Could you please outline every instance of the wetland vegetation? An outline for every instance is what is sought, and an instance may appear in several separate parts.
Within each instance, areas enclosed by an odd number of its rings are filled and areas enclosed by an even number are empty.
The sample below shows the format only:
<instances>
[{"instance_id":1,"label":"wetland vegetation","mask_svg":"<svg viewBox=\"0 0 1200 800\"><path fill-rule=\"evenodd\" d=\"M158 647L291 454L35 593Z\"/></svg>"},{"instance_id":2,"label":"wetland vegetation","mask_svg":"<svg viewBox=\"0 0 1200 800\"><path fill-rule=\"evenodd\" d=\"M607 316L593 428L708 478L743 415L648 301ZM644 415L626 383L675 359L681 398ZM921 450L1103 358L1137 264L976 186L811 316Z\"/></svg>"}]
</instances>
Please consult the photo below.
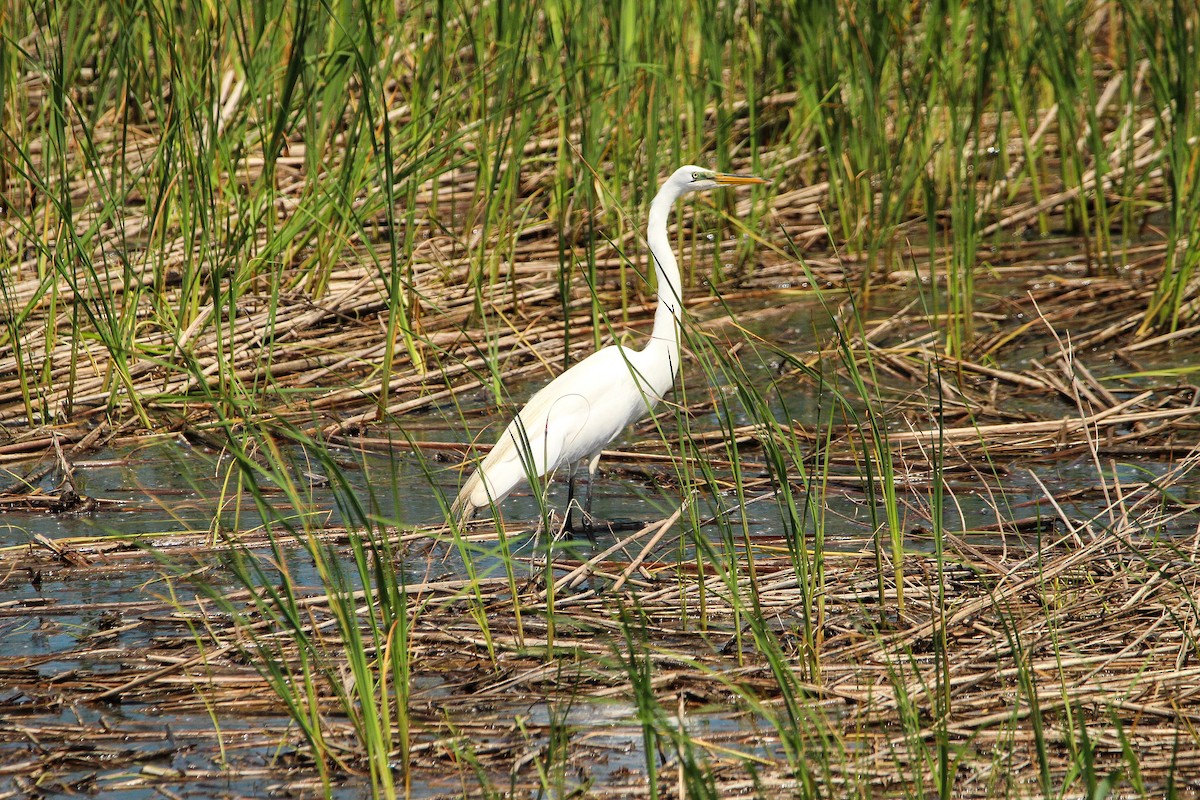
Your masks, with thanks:
<instances>
[{"instance_id":1,"label":"wetland vegetation","mask_svg":"<svg viewBox=\"0 0 1200 800\"><path fill-rule=\"evenodd\" d=\"M1186 797L1200 795L1200 482L1200 275L1200 11L1184 0L788 3L552 0L532 12L525 2L9 2L0 12L0 507L0 798L104 793L116 797ZM659 180L682 162L768 176L770 187L681 203L670 231L685 277L684 362L673 395L605 455L601 514L635 522L593 544L541 538L564 494L554 481L506 501L496 518L459 526L448 505L479 454L535 388L602 345L643 342L654 310L644 219Z\"/></svg>"}]
</instances>

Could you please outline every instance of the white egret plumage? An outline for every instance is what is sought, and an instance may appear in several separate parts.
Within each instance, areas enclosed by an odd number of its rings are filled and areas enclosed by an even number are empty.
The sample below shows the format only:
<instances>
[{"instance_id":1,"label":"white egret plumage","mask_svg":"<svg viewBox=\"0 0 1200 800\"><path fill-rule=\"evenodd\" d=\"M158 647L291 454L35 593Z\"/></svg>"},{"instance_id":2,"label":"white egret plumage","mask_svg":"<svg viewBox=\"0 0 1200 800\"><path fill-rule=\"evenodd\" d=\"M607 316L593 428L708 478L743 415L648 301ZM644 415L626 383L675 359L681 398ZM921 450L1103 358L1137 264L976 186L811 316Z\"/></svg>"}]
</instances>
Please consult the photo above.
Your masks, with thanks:
<instances>
[{"instance_id":1,"label":"white egret plumage","mask_svg":"<svg viewBox=\"0 0 1200 800\"><path fill-rule=\"evenodd\" d=\"M590 513L591 485L603 448L633 422L649 413L673 385L680 361L679 329L682 293L678 264L669 242L667 223L674 202L687 193L727 186L769 183L760 177L721 173L695 166L682 166L665 181L650 205L647 239L655 264L658 286L657 307L649 343L641 350L616 345L605 347L562 373L539 391L525 405L461 489L451 509L461 522L470 519L478 509L501 502L511 491L528 480L530 475L541 477L566 464L571 470L572 491L577 463L586 462L589 474L588 495L585 511Z\"/></svg>"}]
</instances>

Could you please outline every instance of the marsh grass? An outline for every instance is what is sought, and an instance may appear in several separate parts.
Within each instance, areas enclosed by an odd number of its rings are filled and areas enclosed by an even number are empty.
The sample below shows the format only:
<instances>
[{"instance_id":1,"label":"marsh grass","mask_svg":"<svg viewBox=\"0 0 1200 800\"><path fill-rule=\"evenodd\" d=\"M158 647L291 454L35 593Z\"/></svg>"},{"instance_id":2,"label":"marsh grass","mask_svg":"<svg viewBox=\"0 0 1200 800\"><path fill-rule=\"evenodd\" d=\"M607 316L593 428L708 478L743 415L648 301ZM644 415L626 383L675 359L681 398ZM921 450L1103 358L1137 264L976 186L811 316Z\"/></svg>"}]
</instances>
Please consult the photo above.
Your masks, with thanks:
<instances>
[{"instance_id":1,"label":"marsh grass","mask_svg":"<svg viewBox=\"0 0 1200 800\"><path fill-rule=\"evenodd\" d=\"M929 529L943 544L907 555L908 613L905 626L881 625L875 588L875 556L870 549L824 555L826 617L819 675L812 675L802 654L808 599L785 546L771 553L772 540L751 539L754 574L724 575L659 563L620 591L559 593L554 660L545 658L548 603L534 591L512 597L505 577L411 581L395 599L380 595L381 573L362 589L355 574L300 577L296 554L274 548L296 534L262 528L215 548L206 533L153 537L159 557L180 562L221 554L255 591L226 589L193 601L187 591L138 601L136 628L156 635L137 648L80 640L90 661L44 686L9 660L5 679L38 701L84 702L101 695L186 713L273 714L292 697L293 728L249 734L260 747L299 745L305 757L292 776L325 766L326 780L374 782L376 794L388 794L371 752L390 754L396 788L436 785L448 775L472 797L560 787L611 797L632 790L720 797L745 785L764 796L785 791L808 797L948 794L958 797L1069 796L1107 786L1151 798L1194 763L1177 724L1191 712L1193 669L1183 656L1195 650L1194 541L1152 533L1179 507L1163 498L1194 480L1194 457L1150 485L1114 484L1114 503L1039 540L1011 533L989 542L966 530ZM51 551L2 553L7 566L36 563L47 581L76 580L102 569L159 570L153 551L99 538L60 543L71 559ZM352 570L362 548L390 548L410 566L429 542L431 565L444 559L438 530L357 532L325 529L312 532L308 549ZM617 741L639 740L643 771L621 778L603 772L596 756L620 751L593 738L586 711L616 700L624 704ZM405 718L408 742L385 742L388 732L373 744L369 712L386 722L386 705ZM255 769L241 745L225 754L225 782ZM464 607L473 595L485 599L492 632L490 645ZM98 744L128 733L84 721L68 730ZM699 725L714 708L743 722L727 734ZM705 625L682 611L705 585ZM146 772L132 786L178 780ZM48 743L69 729L48 726L38 733ZM407 620L389 629L380 619L391 612ZM939 486L918 489L936 508ZM613 568L598 560L591 586ZM595 636L597 625L612 628L613 638ZM856 436L853 426L839 426L837 437ZM390 681L407 673L407 693ZM9 741L19 730L6 724L0 734ZM39 607L22 613L70 614ZM394 663L403 642L406 667Z\"/></svg>"},{"instance_id":2,"label":"marsh grass","mask_svg":"<svg viewBox=\"0 0 1200 800\"><path fill-rule=\"evenodd\" d=\"M561 364L586 343L574 334L586 318L592 346L598 345L610 307L632 320L646 294L629 267L648 273L639 238L643 205L667 165L710 157L718 168L746 164L777 179L775 218L803 249L831 246L868 269L854 268L861 289L902 271L915 233L929 237L928 263L914 266L935 281L947 353L961 359L974 347L975 281L980 249L1022 227L1086 232L1083 260L1093 269L1126 266L1134 232L1161 206L1169 211L1160 290L1148 302L1141 333L1178 328L1194 316L1187 221L1197 208L1185 150L1194 133L1188 98L1193 28L1138 4L1041 8L1016 1L972 9L823 8L809 14L725 6L701 27L663 7L657 27L623 30L631 10L559 3L537 20L502 2L479 10L358 5L342 9L187 5L126 17L101 2L19 10L6 19L13 91L6 92L5 231L6 374L16 375L21 401L2 413L10 420L45 425L83 411L152 429L166 412L206 410L186 362L198 358L221 400L242 417L357 403L365 421L421 407L439 384L455 392L475 347L495 366L528 349L523 320L541 318L561 330ZM741 265L716 258L703 277L718 282L744 274ZM1080 43L1091 40L1117 50L1104 54L1124 72L1107 71ZM744 229L767 234L762 202L748 206ZM361 337L338 337L334 331L356 321ZM811 215L814 201L826 211L828 226ZM586 315L575 303L588 285ZM1108 229L1122 220L1119 243Z\"/></svg>"},{"instance_id":3,"label":"marsh grass","mask_svg":"<svg viewBox=\"0 0 1200 800\"><path fill-rule=\"evenodd\" d=\"M1194 541L1177 533L1193 521L1194 405L1186 368L1145 369L1136 359L1182 342L1195 323L1197 18L1187 4L994 2L977 4L821 3L804 12L785 6L654 4L553 1L535 16L523 4L151 3L139 12L102 0L15 6L0 16L0 172L1 458L46 457L67 477L75 453L136 432L173 430L225 452L222 515L185 546L154 538L162 557L222 557L219 578L201 580L179 569L158 626L187 634L183 651L88 655L111 669L58 677L53 691L80 701L123 698L210 716L284 713L292 726L255 741L299 748L292 766L326 794L351 775L385 798L450 773L464 794L720 795L738 791L806 797L1100 795L1119 787L1149 798L1193 770ZM548 548L537 571L524 532L507 525L401 527L367 502L335 448L387 426L440 493L453 482L409 428L415 413L442 414L463 442L477 439L484 414L521 403L523 389L650 319L652 290L641 225L659 176L686 161L774 177L770 190L695 203L674 218L673 241L690 270L687 378L625 458L657 455L671 491L654 547L618 564ZM1033 522L1017 520L1002 484L1016 463L1082 453L1106 494L1103 514L1080 520L1047 487ZM835 332L812 351L747 329L744 301L802 282ZM642 763L629 779L594 773L598 752L575 740L574 711L598 694L625 702ZM114 563L158 565L144 552L83 540L3 551L6 577L35 566L54 580ZM995 496L997 545L947 521L963 487ZM69 480L49 499L32 471L11 480L5 507L70 509ZM864 506L863 553L830 549L837 502ZM1167 473L1123 484L1116 461L1134 454L1175 457ZM1094 377L1078 355L1117 346L1128 374ZM461 575L414 582L402 568L420 557L461 564ZM739 720L724 742L689 724L714 705ZM996 300L993 278L1010 268L1048 279ZM789 390L803 381L819 398L815 425L797 419ZM916 283L920 302L880 320L896 281ZM11 681L51 708L57 702L17 658ZM331 529L309 476L327 479L342 525ZM1054 409L1040 415L1002 402L1021 391ZM779 523L764 537L748 511L769 507ZM1022 244L1023 235L1052 236L1056 257ZM550 529L552 505L535 487L542 527ZM527 718L531 704L548 708L545 726ZM69 739L64 727L39 733L39 742Z\"/></svg>"}]
</instances>

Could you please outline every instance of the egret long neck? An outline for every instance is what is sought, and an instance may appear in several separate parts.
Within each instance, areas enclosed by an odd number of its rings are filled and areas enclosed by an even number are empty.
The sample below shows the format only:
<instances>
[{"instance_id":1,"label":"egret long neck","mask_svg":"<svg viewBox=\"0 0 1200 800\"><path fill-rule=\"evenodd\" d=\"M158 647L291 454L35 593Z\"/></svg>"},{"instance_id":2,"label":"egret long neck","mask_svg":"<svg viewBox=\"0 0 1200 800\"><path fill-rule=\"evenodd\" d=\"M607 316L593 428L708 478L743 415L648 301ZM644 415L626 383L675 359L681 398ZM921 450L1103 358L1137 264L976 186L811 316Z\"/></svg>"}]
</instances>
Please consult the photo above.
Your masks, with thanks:
<instances>
[{"instance_id":1,"label":"egret long neck","mask_svg":"<svg viewBox=\"0 0 1200 800\"><path fill-rule=\"evenodd\" d=\"M667 224L673 205L679 194L666 185L656 196L652 202L649 214L647 240L656 268L658 302L650 342L645 349L664 348L668 353L672 369L672 378L678 369L679 355L679 323L681 319L681 307L682 289L678 265L668 237Z\"/></svg>"}]
</instances>

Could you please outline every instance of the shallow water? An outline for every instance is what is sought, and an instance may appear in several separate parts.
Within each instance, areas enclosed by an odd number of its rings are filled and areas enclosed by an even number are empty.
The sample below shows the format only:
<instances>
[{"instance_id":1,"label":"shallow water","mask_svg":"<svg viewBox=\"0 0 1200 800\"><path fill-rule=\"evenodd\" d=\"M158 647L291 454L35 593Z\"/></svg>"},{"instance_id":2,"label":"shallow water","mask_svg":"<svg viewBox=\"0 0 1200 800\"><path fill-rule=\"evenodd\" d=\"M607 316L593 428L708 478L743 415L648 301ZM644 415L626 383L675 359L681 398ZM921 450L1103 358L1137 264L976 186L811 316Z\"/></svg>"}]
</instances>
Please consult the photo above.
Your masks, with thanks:
<instances>
[{"instance_id":1,"label":"shallow water","mask_svg":"<svg viewBox=\"0 0 1200 800\"><path fill-rule=\"evenodd\" d=\"M249 530L264 523L263 511L235 493L237 473L228 457L178 439L162 438L89 455L73 464L78 492L101 503L91 511L67 514L8 511L0 520L0 548L42 548L36 536L67 543L73 538ZM394 448L355 449L352 441L328 451L338 467L331 472L303 451L293 450L295 498L263 479L260 494L276 519L296 526L413 526L439 523L463 476L460 451L435 445L467 441L497 415L478 392L457 408L443 407L405 417L406 431L418 447L399 440ZM97 674L113 667L114 650L143 647L169 633L152 622L123 629L120 623L141 613L140 598L165 594L164 567L144 563L129 568L96 569L84 581L49 573L8 574L0 612L0 658L43 657L35 671L48 681L81 669ZM1062 458L1049 451L1043 457L979 462L972 471L947 472L946 530L970 532L977 542L999 543L998 521L1055 514L1043 487L1049 487L1069 518L1105 524L1111 513L1100 481L1153 482L1171 470L1171 458L1104 459L1099 465L1086 453ZM132 705L28 713L28 722L52 728L77 716L105 716L130 737L162 735L128 747L145 749L139 759L170 770L197 770L182 796L207 796L224 791L254 796L273 786L273 780L222 780L211 719L173 714L165 723L155 708ZM632 707L573 698L569 709L535 705L522 712L541 727L556 724L582 732L599 755L593 777L644 768ZM743 524L751 542L770 542L787 536L759 449L746 449L744 478L751 487L745 506L729 487L700 494L701 534L716 542L740 539ZM646 522L662 519L679 505L675 468L664 462L607 459L594 485L595 511L600 517ZM860 462L833 463L823 501L827 549L860 550L886 518L881 502L868 494ZM763 386L775 382L770 404L777 415L817 431L830 420L833 404L766 349L739 354L749 379ZM790 297L742 309L741 323L751 332L797 354L832 330L819 304ZM914 550L929 550L930 477L924 466L895 463L902 528ZM502 506L507 523L522 522L512 545L523 559L541 551L533 535L540 509L532 491L515 492ZM65 780L90 781L121 800L153 796L146 788L120 789L120 768L106 773L102 751L85 759ZM465 574L455 549L431 542L420 558L398 566L410 582L427 581L432 563L443 577ZM1052 420L1077 413L1059 398L1034 396L1020 399L1010 411ZM289 572L301 591L319 592L321 581L305 551L293 547L287 555ZM692 714L690 721L715 736L729 729L743 730L751 721L716 711ZM717 406L701 404L685 424L692 435L721 430L726 422ZM664 561L692 559L696 544L685 536L665 538L652 557ZM1196 363L1196 355L1139 354L1139 364L1150 370ZM222 734L235 736L239 728L285 727L283 720L221 718ZM690 403L707 394L710 380L692 365L682 376ZM1033 341L1011 352L1017 369L1044 355L1048 343ZM614 443L614 449L659 438L652 425L642 424ZM1200 486L1189 481L1171 488L1175 504L1200 503ZM1090 365L1096 375L1129 373L1128 365L1100 356ZM191 565L220 586L220 564L196 554ZM896 380L881 389L891 400L927 386ZM1165 535L1195 528L1194 515L1184 515L1154 533ZM1117 391L1121 399L1159 380L1152 375L1131 380ZM659 416L666 441L678 441L678 420L670 413ZM475 568L488 575L500 562L482 547ZM547 505L557 509L566 499L562 481L551 487ZM270 763L272 752L239 753L240 763ZM537 382L508 388L517 403L537 388ZM731 397L735 385L713 387L711 397ZM911 428L898 414L887 422L894 432ZM423 697L437 697L438 685L416 685ZM437 786L416 786L414 796L447 790ZM37 485L50 492L59 479L51 475ZM1040 535L1056 538L1064 532L1061 523ZM357 797L362 788L351 785L340 796ZM22 698L9 696L5 705L19 708ZM10 465L15 475L35 465ZM30 606L45 606L45 614L30 614ZM745 425L750 418L742 413L732 423ZM304 501L298 517L293 499ZM613 540L601 534L599 548Z\"/></svg>"},{"instance_id":2,"label":"shallow water","mask_svg":"<svg viewBox=\"0 0 1200 800\"><path fill-rule=\"evenodd\" d=\"M292 450L295 499L262 478L261 495L278 521L295 526L437 525L464 475L461 449L438 449L437 444L493 439L510 412L495 410L483 392L473 392L454 403L404 417L406 435L418 448L399 438L389 451L373 438L368 449L357 449L354 440L328 448L334 471L298 449ZM101 502L93 511L65 514L7 511L0 520L0 549L28 545L37 535L56 540L95 536L167 535L185 531L247 530L262 525L263 515L251 500L237 498L238 473L228 456L177 438L153 438L141 443L93 453L73 464L78 493ZM1107 502L1099 479L1140 482L1162 477L1174 461L1168 458L1109 459L1099 465L1086 453L1063 458L1049 451L1042 457L980 462L972 473L948 472L945 526L950 530L986 529L999 521L1053 512L1038 481L1064 499L1064 511L1081 520L1103 518ZM659 520L679 506L675 469L669 462L604 460L593 488L594 510L600 518L637 522ZM737 309L739 324L751 334L803 359L816 341L829 341L833 330L827 309L813 296L792 293L743 302ZM764 346L740 350L737 362L764 392L776 415L817 432L835 416L831 399ZM883 514L878 502L871 504L862 463L836 462L830 468L830 490L826 495L825 546L856 550L871 536ZM721 521L745 522L751 537L772 538L784 535L779 507L772 496L759 449L744 450L746 480L763 479L762 488L742 509L733 490L701 492L698 500L709 536L721 537ZM68 585L8 580L7 599L104 608L118 603L154 580L153 573L110 573ZM690 435L717 433L728 424L719 408L727 402L737 426L751 421L736 403L734 383L714 387L693 359L685 359L682 385L670 402L700 402L686 422ZM928 525L930 477L926 466L895 463L904 530ZM541 509L533 491L515 491L502 505L506 523L522 525L515 546L529 550ZM1050 419L1079 415L1063 399L1027 393L1005 408L1014 415ZM0 633L0 655L56 650L69 633L43 632L34 639ZM1149 371L1181 367L1200 358L1194 348L1181 347L1138 353L1138 365ZM1008 370L1027 367L1030 359L1043 358L1053 341L1035 338L1006 352L1013 362L997 365ZM911 291L877 292L872 317L883 319L914 299ZM1128 374L1130 367L1107 354L1081 355L1095 375ZM642 422L611 445L619 450L633 443L663 441L653 423ZM693 311L701 326L722 337L724 308L716 304ZM1119 400L1164 382L1153 373L1113 386ZM903 397L928 386L891 378L880 384L884 396ZM666 442L679 441L679 419L660 408L657 423ZM1200 488L1189 482L1171 489L1178 502L1197 502ZM566 503L562 477L550 487L546 505L553 510ZM305 558L297 558L294 577L306 584L319 584ZM541 385L541 379L507 388L516 404ZM906 431L915 426L898 414L885 420L892 431ZM690 546L660 548L663 558L690 556ZM5 483L38 465L7 465ZM82 613L64 624L85 630L94 622ZM53 472L34 486L52 492L60 478ZM910 545L921 550L928 544L917 535ZM411 578L424 579L424 569L416 568ZM445 562L453 573L454 555Z\"/></svg>"}]
</instances>

